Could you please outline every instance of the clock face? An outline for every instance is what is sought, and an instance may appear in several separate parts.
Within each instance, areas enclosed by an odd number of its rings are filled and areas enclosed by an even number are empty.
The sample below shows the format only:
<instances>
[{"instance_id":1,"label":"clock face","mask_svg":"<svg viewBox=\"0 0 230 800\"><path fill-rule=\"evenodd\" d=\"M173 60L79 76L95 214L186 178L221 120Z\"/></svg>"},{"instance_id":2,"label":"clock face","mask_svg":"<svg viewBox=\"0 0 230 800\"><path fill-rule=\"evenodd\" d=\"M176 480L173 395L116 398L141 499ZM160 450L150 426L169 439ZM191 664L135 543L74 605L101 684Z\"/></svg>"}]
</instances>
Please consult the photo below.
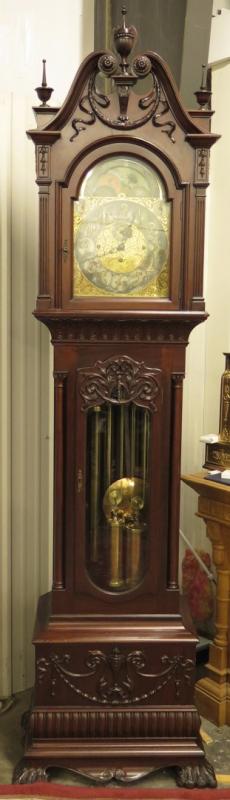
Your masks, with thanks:
<instances>
[{"instance_id":1,"label":"clock face","mask_svg":"<svg viewBox=\"0 0 230 800\"><path fill-rule=\"evenodd\" d=\"M165 198L165 191L158 175L144 163L132 158L121 157L107 159L96 165L83 182L79 200L74 202L74 295L147 296L167 296L169 277L169 241L170 205Z\"/></svg>"}]
</instances>

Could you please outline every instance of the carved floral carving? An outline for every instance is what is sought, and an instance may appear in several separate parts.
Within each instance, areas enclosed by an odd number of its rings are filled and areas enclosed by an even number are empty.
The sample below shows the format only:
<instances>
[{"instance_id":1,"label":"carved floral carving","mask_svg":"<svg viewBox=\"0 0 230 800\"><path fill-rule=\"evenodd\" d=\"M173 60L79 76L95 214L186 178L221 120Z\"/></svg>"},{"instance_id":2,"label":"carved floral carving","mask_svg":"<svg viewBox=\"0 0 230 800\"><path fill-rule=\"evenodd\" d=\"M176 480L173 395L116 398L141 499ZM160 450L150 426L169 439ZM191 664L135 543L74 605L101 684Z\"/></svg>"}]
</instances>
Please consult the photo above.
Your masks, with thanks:
<instances>
[{"instance_id":1,"label":"carved floral carving","mask_svg":"<svg viewBox=\"0 0 230 800\"><path fill-rule=\"evenodd\" d=\"M37 146L37 177L42 179L49 178L50 178L50 146L48 145L41 145Z\"/></svg>"},{"instance_id":2,"label":"carved floral carving","mask_svg":"<svg viewBox=\"0 0 230 800\"><path fill-rule=\"evenodd\" d=\"M59 655L55 653L51 654L49 658L38 658L37 665L38 682L42 683L48 672L51 685L51 695L55 696L57 678L61 679L71 690L84 699L92 703L117 705L122 704L134 704L149 701L170 682L174 683L176 697L179 697L183 686L191 683L195 663L190 659L176 655L170 657L166 655L162 656L161 661L162 669L157 673L146 672L146 658L142 650L132 651L128 654L122 653L119 647L114 647L109 654L99 650L89 651L85 663L86 669L84 673L73 672L70 668L71 664L71 658L70 654ZM144 678L146 687L146 680L150 680L150 688L138 694L136 686L138 678ZM92 690L84 688L85 682L91 678L96 678L96 687ZM84 679L84 687L78 684Z\"/></svg>"},{"instance_id":3,"label":"carved floral carving","mask_svg":"<svg viewBox=\"0 0 230 800\"><path fill-rule=\"evenodd\" d=\"M195 167L195 184L207 184L209 179L209 150L206 148L196 148Z\"/></svg>"},{"instance_id":4,"label":"carved floral carving","mask_svg":"<svg viewBox=\"0 0 230 800\"><path fill-rule=\"evenodd\" d=\"M161 386L161 371L146 366L144 362L137 362L127 356L122 356L117 358L111 358L104 361L99 361L92 367L80 371L81 377L81 382L80 393L83 400L83 404L82 409L84 410L91 406L105 401L115 404L127 404L134 401L137 405L150 407L153 411L157 411L157 405L160 400L162 395Z\"/></svg>"},{"instance_id":5,"label":"carved floral carving","mask_svg":"<svg viewBox=\"0 0 230 800\"><path fill-rule=\"evenodd\" d=\"M111 100L109 96L98 91L97 86L97 79L100 69L93 72L89 80L88 87L88 91L81 99L79 103L79 110L83 112L83 116L78 116L73 118L71 124L74 132L70 138L70 142L73 142L75 138L98 118L105 124L112 128L129 130L138 128L151 120L154 127L159 127L169 138L175 144L174 132L176 128L176 124L171 117L167 120L167 114L170 114L170 107L162 87L161 87L148 59L143 55L133 61L133 73L137 74L137 70L139 70L139 77L145 77L150 71L152 82L151 91L146 95L141 97L137 103L137 107L142 113L141 115L137 112L130 117L127 116L127 112L129 89L129 85L119 86L119 100L121 113L118 117L114 117L111 108ZM111 72L106 72L104 68L102 71L108 75L112 75L112 55L111 57ZM109 59L109 56L104 56L103 64L105 64L105 58ZM98 66L102 67L102 57ZM147 60L151 66L148 71Z\"/></svg>"}]
</instances>

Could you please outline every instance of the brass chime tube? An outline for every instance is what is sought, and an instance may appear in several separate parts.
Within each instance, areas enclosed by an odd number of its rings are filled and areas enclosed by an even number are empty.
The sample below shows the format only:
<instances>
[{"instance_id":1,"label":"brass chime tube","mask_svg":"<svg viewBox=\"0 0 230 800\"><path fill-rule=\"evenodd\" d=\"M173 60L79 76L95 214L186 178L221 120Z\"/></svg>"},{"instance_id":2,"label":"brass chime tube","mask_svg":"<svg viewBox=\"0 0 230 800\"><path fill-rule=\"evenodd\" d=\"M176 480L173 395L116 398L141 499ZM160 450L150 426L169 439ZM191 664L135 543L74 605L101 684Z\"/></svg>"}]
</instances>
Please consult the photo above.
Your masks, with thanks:
<instances>
[{"instance_id":1,"label":"brass chime tube","mask_svg":"<svg viewBox=\"0 0 230 800\"><path fill-rule=\"evenodd\" d=\"M105 463L106 467L105 474L105 489L110 485L112 478L112 420L112 409L110 403L107 408L106 417L106 439L105 437L106 444Z\"/></svg>"},{"instance_id":2,"label":"brass chime tube","mask_svg":"<svg viewBox=\"0 0 230 800\"><path fill-rule=\"evenodd\" d=\"M110 553L109 576L109 585L111 588L118 589L122 587L123 581L123 527L120 521L112 520L110 522Z\"/></svg>"},{"instance_id":3,"label":"brass chime tube","mask_svg":"<svg viewBox=\"0 0 230 800\"><path fill-rule=\"evenodd\" d=\"M91 476L90 499L90 552L92 562L97 562L99 554L99 525L100 503L100 463L101 459L100 446L100 414L101 410L100 406L95 406L93 409L92 430L92 447L90 456L91 460Z\"/></svg>"},{"instance_id":4,"label":"brass chime tube","mask_svg":"<svg viewBox=\"0 0 230 800\"><path fill-rule=\"evenodd\" d=\"M130 461L131 463L130 467L132 476L135 475L136 461L136 406L132 405L131 412L131 456Z\"/></svg>"},{"instance_id":5,"label":"brass chime tube","mask_svg":"<svg viewBox=\"0 0 230 800\"><path fill-rule=\"evenodd\" d=\"M126 560L127 570L126 581L126 585L131 587L136 584L140 580L141 576L142 552L142 531L143 529L139 526L136 527L132 525L126 527Z\"/></svg>"},{"instance_id":6,"label":"brass chime tube","mask_svg":"<svg viewBox=\"0 0 230 800\"><path fill-rule=\"evenodd\" d=\"M145 497L146 489L147 474L148 466L148 446L149 430L149 426L148 411L145 409L143 412L143 430L141 446L140 450L141 454L142 466L143 493L143 497Z\"/></svg>"},{"instance_id":7,"label":"brass chime tube","mask_svg":"<svg viewBox=\"0 0 230 800\"><path fill-rule=\"evenodd\" d=\"M125 409L123 405L121 405L120 410L120 419L119 440L119 476L120 478L124 476L124 455L125 433Z\"/></svg>"}]
</instances>

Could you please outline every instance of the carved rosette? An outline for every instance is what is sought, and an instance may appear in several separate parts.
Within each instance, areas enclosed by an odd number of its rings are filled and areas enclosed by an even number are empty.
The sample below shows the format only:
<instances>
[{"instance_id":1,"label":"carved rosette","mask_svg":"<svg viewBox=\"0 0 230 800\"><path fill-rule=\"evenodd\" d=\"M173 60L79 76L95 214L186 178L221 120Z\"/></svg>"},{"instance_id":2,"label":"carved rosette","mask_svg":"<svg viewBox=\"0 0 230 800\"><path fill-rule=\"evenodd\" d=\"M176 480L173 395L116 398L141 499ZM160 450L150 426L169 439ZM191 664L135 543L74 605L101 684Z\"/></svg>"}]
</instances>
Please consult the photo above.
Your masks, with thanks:
<instances>
[{"instance_id":1,"label":"carved rosette","mask_svg":"<svg viewBox=\"0 0 230 800\"><path fill-rule=\"evenodd\" d=\"M82 411L90 407L105 402L117 405L123 405L132 402L139 406L148 407L153 411L157 411L162 398L161 377L161 370L149 367L143 362L137 362L127 356L123 356L116 358L111 358L104 361L99 361L92 367L80 370L80 378L81 382L80 393L83 400Z\"/></svg>"}]
</instances>

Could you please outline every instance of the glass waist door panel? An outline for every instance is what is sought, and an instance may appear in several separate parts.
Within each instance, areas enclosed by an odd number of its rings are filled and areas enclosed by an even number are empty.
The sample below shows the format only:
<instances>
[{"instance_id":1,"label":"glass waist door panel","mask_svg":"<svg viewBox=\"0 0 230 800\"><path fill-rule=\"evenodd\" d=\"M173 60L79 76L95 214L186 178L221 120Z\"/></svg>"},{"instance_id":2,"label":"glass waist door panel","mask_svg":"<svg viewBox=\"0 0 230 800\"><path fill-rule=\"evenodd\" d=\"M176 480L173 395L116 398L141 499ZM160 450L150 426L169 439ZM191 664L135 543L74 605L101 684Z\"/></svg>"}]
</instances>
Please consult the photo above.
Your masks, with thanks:
<instances>
[{"instance_id":1,"label":"glass waist door panel","mask_svg":"<svg viewBox=\"0 0 230 800\"><path fill-rule=\"evenodd\" d=\"M96 405L87 411L87 457L86 480L86 558L87 568L92 581L101 588L113 592L121 592L128 591L140 583L145 573L148 533L149 452L151 414L149 409L138 407L134 403L115 405L109 402L102 405Z\"/></svg>"}]
</instances>

